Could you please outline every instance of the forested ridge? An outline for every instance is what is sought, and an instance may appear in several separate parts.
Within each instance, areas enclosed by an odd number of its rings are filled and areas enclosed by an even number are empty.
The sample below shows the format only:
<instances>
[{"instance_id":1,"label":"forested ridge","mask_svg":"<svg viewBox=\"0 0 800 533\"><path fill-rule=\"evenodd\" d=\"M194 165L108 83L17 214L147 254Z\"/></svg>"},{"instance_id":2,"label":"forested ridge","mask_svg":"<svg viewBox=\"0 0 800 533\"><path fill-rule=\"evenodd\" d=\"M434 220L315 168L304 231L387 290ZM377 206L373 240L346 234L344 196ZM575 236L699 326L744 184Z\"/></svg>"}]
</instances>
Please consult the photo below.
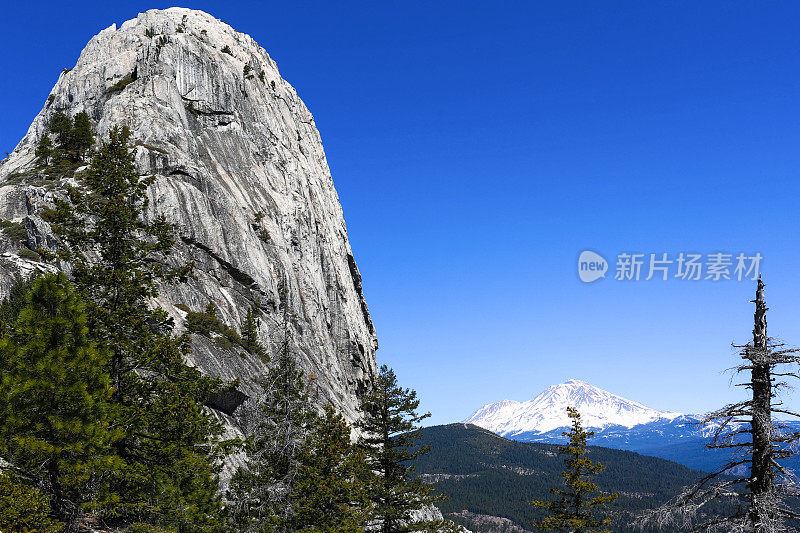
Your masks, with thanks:
<instances>
[{"instance_id":1,"label":"forested ridge","mask_svg":"<svg viewBox=\"0 0 800 533\"><path fill-rule=\"evenodd\" d=\"M448 518L461 519L451 514L465 511L508 518L529 530L534 530L533 523L544 516L544 510L533 508L530 501L547 499L551 489L561 487L564 464L558 455L559 445L535 443L524 443L508 440L476 426L464 423L424 428L421 444L430 446L431 453L416 460L418 474L431 481L451 498L438 505ZM657 506L675 497L683 487L691 485L702 477L703 473L670 461L621 450L587 446L587 456L605 465L607 470L597 475L596 482L605 490L618 493L617 500L608 504L614 531L636 531L630 524L638 513Z\"/></svg>"}]
</instances>

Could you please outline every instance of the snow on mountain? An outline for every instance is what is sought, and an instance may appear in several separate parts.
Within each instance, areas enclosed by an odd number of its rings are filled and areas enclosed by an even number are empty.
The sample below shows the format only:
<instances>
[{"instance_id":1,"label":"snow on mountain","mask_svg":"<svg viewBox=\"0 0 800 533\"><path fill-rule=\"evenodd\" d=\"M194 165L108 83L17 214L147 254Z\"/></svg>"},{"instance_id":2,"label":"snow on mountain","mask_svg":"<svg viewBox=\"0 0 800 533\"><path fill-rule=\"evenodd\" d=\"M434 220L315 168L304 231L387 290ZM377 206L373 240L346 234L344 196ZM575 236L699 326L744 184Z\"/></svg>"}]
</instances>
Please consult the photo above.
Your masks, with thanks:
<instances>
[{"instance_id":1,"label":"snow on mountain","mask_svg":"<svg viewBox=\"0 0 800 533\"><path fill-rule=\"evenodd\" d=\"M659 411L613 394L582 381L572 379L563 383L549 387L534 399L523 402L508 400L486 405L475 412L464 421L484 428L505 437L512 437L521 433L543 433L571 425L566 411L567 407L576 407L581 414L583 426L587 428L602 428L614 425L623 426L627 428L660 420L671 421L681 416L681 413Z\"/></svg>"}]
</instances>

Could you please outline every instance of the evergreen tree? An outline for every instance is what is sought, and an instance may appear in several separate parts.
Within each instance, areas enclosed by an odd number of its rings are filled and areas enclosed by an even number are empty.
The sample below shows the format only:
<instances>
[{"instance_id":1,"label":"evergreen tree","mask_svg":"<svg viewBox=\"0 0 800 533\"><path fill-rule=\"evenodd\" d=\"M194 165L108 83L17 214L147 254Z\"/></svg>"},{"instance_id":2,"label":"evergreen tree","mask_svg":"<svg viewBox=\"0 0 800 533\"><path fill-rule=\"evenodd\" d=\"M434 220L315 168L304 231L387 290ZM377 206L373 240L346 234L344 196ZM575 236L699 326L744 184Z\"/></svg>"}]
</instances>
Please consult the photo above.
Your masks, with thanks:
<instances>
[{"instance_id":1,"label":"evergreen tree","mask_svg":"<svg viewBox=\"0 0 800 533\"><path fill-rule=\"evenodd\" d=\"M300 465L292 498L295 503L294 531L345 533L362 531L365 524L366 482L368 471L361 451L350 442L350 429L341 414L337 413L332 406L327 405L323 416L299 454Z\"/></svg>"},{"instance_id":2,"label":"evergreen tree","mask_svg":"<svg viewBox=\"0 0 800 533\"><path fill-rule=\"evenodd\" d=\"M0 337L11 331L15 323L20 312L26 303L26 298L30 290L30 284L33 280L25 281L20 277L16 277L9 291L9 296L0 303Z\"/></svg>"},{"instance_id":3,"label":"evergreen tree","mask_svg":"<svg viewBox=\"0 0 800 533\"><path fill-rule=\"evenodd\" d=\"M595 509L616 499L618 495L601 493L594 495L600 489L590 478L606 469L603 465L591 461L586 455L587 440L593 436L594 432L583 430L580 414L575 408L567 408L568 414L572 421L572 426L569 432L562 433L570 439L568 445L560 447L559 454L566 456L564 462L567 469L562 473L566 489L551 489L551 493L558 497L550 502L534 501L533 504L547 509L548 515L542 522L535 524L541 529L547 531L567 531L576 533L593 532L611 533L609 529L604 529L610 522L609 518L601 519L596 517Z\"/></svg>"},{"instance_id":4,"label":"evergreen tree","mask_svg":"<svg viewBox=\"0 0 800 533\"><path fill-rule=\"evenodd\" d=\"M252 354L257 356L263 360L266 359L266 352L259 340L258 334L256 314L258 310L257 306L252 306L247 311L241 334L242 344L245 349Z\"/></svg>"},{"instance_id":5,"label":"evergreen tree","mask_svg":"<svg viewBox=\"0 0 800 533\"><path fill-rule=\"evenodd\" d=\"M84 305L75 294L64 274L45 276L34 281L12 329L0 342L0 452L29 477L38 480L51 497L54 514L68 525L74 521L83 506L90 505L96 496L90 486L91 479L117 465L110 453L112 441L119 437L118 432L109 430L112 412L110 379L105 371L107 356L89 340Z\"/></svg>"},{"instance_id":6,"label":"evergreen tree","mask_svg":"<svg viewBox=\"0 0 800 533\"><path fill-rule=\"evenodd\" d=\"M232 479L228 498L235 503L230 509L232 523L240 532L291 532L295 508L293 499L300 462L300 452L318 419L309 400L302 372L297 369L289 349L288 333L278 361L259 382L265 392L265 399L259 407L258 424L244 446L248 456L246 464L236 472Z\"/></svg>"},{"instance_id":7,"label":"evergreen tree","mask_svg":"<svg viewBox=\"0 0 800 533\"><path fill-rule=\"evenodd\" d=\"M47 166L50 162L53 150L53 144L49 134L45 133L39 140L36 147L35 154L38 164L42 166Z\"/></svg>"},{"instance_id":8,"label":"evergreen tree","mask_svg":"<svg viewBox=\"0 0 800 533\"><path fill-rule=\"evenodd\" d=\"M370 513L372 520L378 524L382 533L392 533L427 527L424 523L408 524L412 512L441 499L433 493L433 486L424 483L418 478L413 477L415 458L430 451L425 447L414 446L421 435L418 423L431 415L416 413L420 403L415 391L399 387L393 370L383 364L375 381L373 390L361 399L361 409L363 416L358 425L365 435L359 441L369 467L376 477L369 485L368 498L372 504Z\"/></svg>"},{"instance_id":9,"label":"evergreen tree","mask_svg":"<svg viewBox=\"0 0 800 533\"><path fill-rule=\"evenodd\" d=\"M161 216L149 222L143 218L147 203L146 190L154 178L142 178L136 172L133 155L128 146L130 130L115 127L92 159L82 187L68 190L69 201L58 201L53 226L69 247L57 255L72 264L74 281L88 300L90 334L110 350L109 370L117 412L116 424L124 430L124 436L115 443L116 453L126 463L109 485L109 492L102 501L104 515L111 522L149 521L200 531L215 527L219 500L213 493L217 475L215 439L221 428L200 405L220 385L183 363L190 347L188 337L172 335L173 323L162 309L151 307L150 300L158 295L157 283L185 279L191 267L174 270L164 266L174 242L172 226Z\"/></svg>"},{"instance_id":10,"label":"evergreen tree","mask_svg":"<svg viewBox=\"0 0 800 533\"><path fill-rule=\"evenodd\" d=\"M75 155L77 161L83 160L88 150L92 147L94 140L94 136L90 120L88 114L84 111L82 111L74 117L72 129L70 133L70 149Z\"/></svg>"},{"instance_id":11,"label":"evergreen tree","mask_svg":"<svg viewBox=\"0 0 800 533\"><path fill-rule=\"evenodd\" d=\"M48 125L49 129L55 136L57 148L65 152L69 151L72 138L72 134L73 122L71 117L60 111L57 111L51 118Z\"/></svg>"}]
</instances>

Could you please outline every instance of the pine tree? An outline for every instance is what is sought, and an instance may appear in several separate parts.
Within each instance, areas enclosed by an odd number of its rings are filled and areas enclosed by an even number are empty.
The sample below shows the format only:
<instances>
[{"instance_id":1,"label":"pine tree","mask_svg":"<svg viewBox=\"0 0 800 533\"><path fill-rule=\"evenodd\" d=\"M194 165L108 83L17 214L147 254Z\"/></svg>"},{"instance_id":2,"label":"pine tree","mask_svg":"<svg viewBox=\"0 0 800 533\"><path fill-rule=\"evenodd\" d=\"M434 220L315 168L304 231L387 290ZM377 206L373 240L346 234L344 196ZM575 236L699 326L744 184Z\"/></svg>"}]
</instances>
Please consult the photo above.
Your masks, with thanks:
<instances>
[{"instance_id":1,"label":"pine tree","mask_svg":"<svg viewBox=\"0 0 800 533\"><path fill-rule=\"evenodd\" d=\"M534 501L533 505L547 509L548 515L543 521L536 524L540 529L547 531L568 531L576 533L592 532L611 533L606 527L610 522L610 518L601 519L596 517L595 509L616 499L618 495L601 493L594 495L600 489L592 480L592 476L600 473L606 469L602 464L591 461L586 455L587 440L593 436L595 432L583 430L580 414L575 408L568 408L567 412L572 421L572 426L569 432L562 433L569 439L569 443L559 448L559 454L564 455L565 470L562 474L566 489L551 489L551 493L558 497L550 502Z\"/></svg>"},{"instance_id":2,"label":"pine tree","mask_svg":"<svg viewBox=\"0 0 800 533\"><path fill-rule=\"evenodd\" d=\"M55 135L56 143L57 148L65 152L69 151L72 138L72 134L73 122L71 117L60 111L57 111L51 118L48 125L49 130Z\"/></svg>"},{"instance_id":3,"label":"pine tree","mask_svg":"<svg viewBox=\"0 0 800 533\"><path fill-rule=\"evenodd\" d=\"M30 283L34 280L30 278L27 282L20 277L16 277L9 291L9 295L0 304L0 336L4 335L11 332L18 317L20 312L26 303L26 298L30 290Z\"/></svg>"},{"instance_id":4,"label":"pine tree","mask_svg":"<svg viewBox=\"0 0 800 533\"><path fill-rule=\"evenodd\" d=\"M256 314L258 310L257 306L253 306L248 309L242 329L241 337L243 346L247 351L263 360L266 360L266 353L264 347L259 341Z\"/></svg>"},{"instance_id":5,"label":"pine tree","mask_svg":"<svg viewBox=\"0 0 800 533\"><path fill-rule=\"evenodd\" d=\"M265 392L265 397L259 408L258 416L259 422L245 444L245 450L248 456L247 462L233 476L228 497L235 504L230 510L232 523L240 532L291 532L295 507L293 499L300 462L299 455L317 421L317 416L309 400L302 372L298 370L291 355L289 338L287 333L278 361L259 382Z\"/></svg>"},{"instance_id":6,"label":"pine tree","mask_svg":"<svg viewBox=\"0 0 800 533\"><path fill-rule=\"evenodd\" d=\"M363 531L365 520L366 494L365 490L368 471L363 455L357 447L351 444L350 429L341 414L337 412L328 404L321 419L299 454L299 468L292 497L295 506L294 531L345 533Z\"/></svg>"},{"instance_id":7,"label":"pine tree","mask_svg":"<svg viewBox=\"0 0 800 533\"><path fill-rule=\"evenodd\" d=\"M37 159L37 163L41 166L46 166L49 164L53 150L53 144L49 134L45 133L39 140L35 151L35 155Z\"/></svg>"},{"instance_id":8,"label":"pine tree","mask_svg":"<svg viewBox=\"0 0 800 533\"><path fill-rule=\"evenodd\" d=\"M745 345L734 345L744 362L733 369L736 374L744 373L749 378L739 384L750 391L746 399L706 415L701 423L712 425L713 433L707 448L733 451L731 458L724 466L706 476L672 502L646 515L641 522L644 526L676 523L705 531L764 533L800 530L800 515L787 500L796 500L800 492L795 474L784 467L786 459L796 455L795 449L800 439L800 432L775 420L775 416L800 418L800 413L786 408L778 398L780 392L789 386L783 379L788 377L799 379L800 349L788 348L767 335L766 304L764 294L765 285L759 277L756 290L753 334L753 340ZM723 512L703 518L702 511L713 503L722 503Z\"/></svg>"},{"instance_id":9,"label":"pine tree","mask_svg":"<svg viewBox=\"0 0 800 533\"><path fill-rule=\"evenodd\" d=\"M31 479L37 479L51 497L53 512L63 522L70 525L84 506L91 505L96 497L90 484L94 477L118 465L111 455L111 443L120 436L117 431L109 429L112 412L110 379L105 371L107 356L88 339L85 308L63 274L45 276L34 281L11 331L0 342L0 452Z\"/></svg>"},{"instance_id":10,"label":"pine tree","mask_svg":"<svg viewBox=\"0 0 800 533\"><path fill-rule=\"evenodd\" d=\"M92 147L94 140L94 136L90 120L88 115L85 111L81 111L74 118L69 140L70 146L70 150L75 153L75 158L79 161L83 160L88 150Z\"/></svg>"},{"instance_id":11,"label":"pine tree","mask_svg":"<svg viewBox=\"0 0 800 533\"><path fill-rule=\"evenodd\" d=\"M364 435L359 442L369 466L376 477L369 485L368 497L372 505L370 512L372 520L378 524L382 533L392 533L425 527L425 524L408 524L412 512L438 501L442 498L434 494L433 487L413 477L415 458L428 452L428 448L415 445L422 434L417 424L431 415L416 413L420 403L415 391L401 388L392 370L383 364L374 383L373 390L362 398L360 407L364 417L357 423Z\"/></svg>"},{"instance_id":12,"label":"pine tree","mask_svg":"<svg viewBox=\"0 0 800 533\"><path fill-rule=\"evenodd\" d=\"M172 334L173 325L166 312L149 304L158 294L158 283L185 279L192 265L174 270L164 266L174 242L172 226L161 216L147 222L143 217L147 206L146 190L154 178L142 178L136 172L133 155L128 146L130 130L116 127L93 157L81 188L68 189L69 201L58 201L52 225L68 246L57 255L72 264L74 281L88 301L90 334L109 349L113 399L118 408L116 424L124 430L124 436L115 443L116 452L125 462L102 502L106 519L120 523L154 520L158 523L197 530L215 527L219 499L213 494L217 475L215 439L221 428L202 408L202 402L220 386L183 362L190 348L189 338Z\"/></svg>"}]
</instances>

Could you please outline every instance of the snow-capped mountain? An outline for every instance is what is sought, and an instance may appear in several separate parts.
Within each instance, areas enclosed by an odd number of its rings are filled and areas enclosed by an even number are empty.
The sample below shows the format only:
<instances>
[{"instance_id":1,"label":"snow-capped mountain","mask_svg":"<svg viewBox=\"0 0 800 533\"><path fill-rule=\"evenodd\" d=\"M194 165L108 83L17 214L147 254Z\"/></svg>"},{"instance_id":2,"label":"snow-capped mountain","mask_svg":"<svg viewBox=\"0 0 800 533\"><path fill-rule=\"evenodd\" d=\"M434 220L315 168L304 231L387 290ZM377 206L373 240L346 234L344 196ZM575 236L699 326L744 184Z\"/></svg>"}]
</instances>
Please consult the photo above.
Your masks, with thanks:
<instances>
[{"instance_id":1,"label":"snow-capped mountain","mask_svg":"<svg viewBox=\"0 0 800 533\"><path fill-rule=\"evenodd\" d=\"M584 428L590 428L596 433L588 444L631 451L675 461L699 470L710 471L719 468L729 460L731 451L723 449L710 450L706 446L715 424L701 424L702 416L660 411L621 397L578 380L571 380L550 387L534 399L524 402L505 400L482 407L464 421L484 428L507 438L518 441L562 444L566 441L562 433L570 424L566 411L567 407L575 407L580 411ZM788 462L785 466L800 472L800 458ZM800 421L783 423L796 431L800 429Z\"/></svg>"},{"instance_id":2,"label":"snow-capped mountain","mask_svg":"<svg viewBox=\"0 0 800 533\"><path fill-rule=\"evenodd\" d=\"M513 438L524 433L528 436L547 433L556 429L568 427L571 423L567 413L567 407L575 407L580 412L584 428L605 428L611 426L620 426L628 428L657 421L671 421L683 415L679 413L659 411L613 394L582 381L572 379L563 383L549 387L534 399L523 402L508 400L486 405L475 412L464 421L487 429L502 436Z\"/></svg>"}]
</instances>

